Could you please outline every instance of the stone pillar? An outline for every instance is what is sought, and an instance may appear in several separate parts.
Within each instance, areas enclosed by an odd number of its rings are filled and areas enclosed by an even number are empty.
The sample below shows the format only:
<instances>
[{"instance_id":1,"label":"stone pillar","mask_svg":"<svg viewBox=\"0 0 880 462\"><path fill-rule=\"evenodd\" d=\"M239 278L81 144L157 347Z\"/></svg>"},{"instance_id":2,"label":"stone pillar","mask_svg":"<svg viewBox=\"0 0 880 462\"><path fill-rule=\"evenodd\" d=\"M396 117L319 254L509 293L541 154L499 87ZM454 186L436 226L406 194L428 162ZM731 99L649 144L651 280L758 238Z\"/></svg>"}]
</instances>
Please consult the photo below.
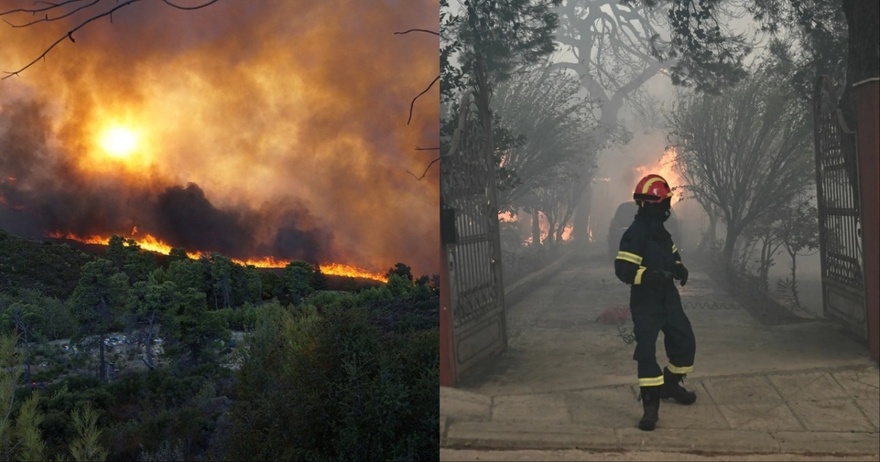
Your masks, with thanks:
<instances>
[{"instance_id":1,"label":"stone pillar","mask_svg":"<svg viewBox=\"0 0 880 462\"><path fill-rule=\"evenodd\" d=\"M870 353L873 360L880 362L880 287L877 283L880 279L880 78L875 77L853 84L858 120L858 145L861 194L862 232L866 289L867 322Z\"/></svg>"}]
</instances>

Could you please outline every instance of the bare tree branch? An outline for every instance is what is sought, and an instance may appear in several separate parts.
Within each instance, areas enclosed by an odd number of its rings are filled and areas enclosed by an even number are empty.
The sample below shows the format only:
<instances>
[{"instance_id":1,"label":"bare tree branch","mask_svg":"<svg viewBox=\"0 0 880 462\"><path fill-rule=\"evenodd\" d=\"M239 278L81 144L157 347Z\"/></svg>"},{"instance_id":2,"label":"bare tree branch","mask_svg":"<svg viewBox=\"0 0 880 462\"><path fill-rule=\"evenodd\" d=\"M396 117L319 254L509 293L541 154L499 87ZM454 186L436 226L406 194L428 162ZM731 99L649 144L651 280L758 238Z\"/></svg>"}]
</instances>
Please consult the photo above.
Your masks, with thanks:
<instances>
[{"instance_id":1,"label":"bare tree branch","mask_svg":"<svg viewBox=\"0 0 880 462\"><path fill-rule=\"evenodd\" d=\"M18 25L14 24L9 21L4 19L4 23L5 22L14 28L22 28L26 27L42 22L50 22L55 21L69 17L84 9L88 8L96 4L102 0L93 0L92 2L81 6L66 13L59 16L54 17L50 17L47 13L43 18L26 23ZM0 15L7 14L5 13L0 13Z\"/></svg>"},{"instance_id":2,"label":"bare tree branch","mask_svg":"<svg viewBox=\"0 0 880 462\"><path fill-rule=\"evenodd\" d=\"M431 161L426 168L422 175L418 177L414 174L411 172L407 170L407 174L408 173L414 177L418 181L422 180L426 175L432 165L440 160L440 158L438 157Z\"/></svg>"},{"instance_id":3,"label":"bare tree branch","mask_svg":"<svg viewBox=\"0 0 880 462\"><path fill-rule=\"evenodd\" d=\"M433 86L440 78L439 74L425 90L424 90L415 97L413 99L411 102L408 120L406 125L409 125L411 121L413 112L414 104L417 99L421 96L428 92Z\"/></svg>"},{"instance_id":4,"label":"bare tree branch","mask_svg":"<svg viewBox=\"0 0 880 462\"><path fill-rule=\"evenodd\" d=\"M53 9L60 8L68 4L75 3L82 1L83 0L67 0L59 3L39 2L34 2L37 4L45 4L50 6L44 8L28 9L21 8L0 12L0 16L9 15L17 13L27 13L34 14L42 12L49 11Z\"/></svg>"},{"instance_id":5,"label":"bare tree branch","mask_svg":"<svg viewBox=\"0 0 880 462\"><path fill-rule=\"evenodd\" d=\"M429 30L423 29L413 28L415 29L411 29L401 32L394 32L394 35L403 35L407 34L411 32L421 32L439 36L440 34L437 32Z\"/></svg>"},{"instance_id":6,"label":"bare tree branch","mask_svg":"<svg viewBox=\"0 0 880 462\"><path fill-rule=\"evenodd\" d=\"M18 75L46 57L50 51L67 38L75 44L73 34L92 22L108 16L112 19L112 14L118 10L141 0L127 0L118 3L113 7L105 11L86 18L46 48L41 54L24 66L15 71L4 71L7 75L2 80ZM37 4L43 3L49 5L43 8L25 9L16 9L0 12L0 16L6 16L18 13L26 13L35 14L59 9L67 5L78 3L83 0L66 0L59 3L37 2ZM44 18L20 25L16 25L4 19L4 21L12 27L27 27L37 23L54 21L69 17L80 11L93 6L102 0L94 0L90 3L82 5L68 12L55 17L50 17L47 13ZM182 10L194 10L204 8L220 0L207 0L203 3L193 6L182 6L167 0L161 1L171 7Z\"/></svg>"},{"instance_id":7,"label":"bare tree branch","mask_svg":"<svg viewBox=\"0 0 880 462\"><path fill-rule=\"evenodd\" d=\"M441 149L438 147L425 148L417 146L416 146L415 150L420 151L435 151Z\"/></svg>"},{"instance_id":8,"label":"bare tree branch","mask_svg":"<svg viewBox=\"0 0 880 462\"><path fill-rule=\"evenodd\" d=\"M169 0L161 0L166 4L177 9L184 10L195 10L203 8L217 2L218 0L209 0L205 3L198 5L189 7L177 5L178 4L173 3Z\"/></svg>"}]
</instances>

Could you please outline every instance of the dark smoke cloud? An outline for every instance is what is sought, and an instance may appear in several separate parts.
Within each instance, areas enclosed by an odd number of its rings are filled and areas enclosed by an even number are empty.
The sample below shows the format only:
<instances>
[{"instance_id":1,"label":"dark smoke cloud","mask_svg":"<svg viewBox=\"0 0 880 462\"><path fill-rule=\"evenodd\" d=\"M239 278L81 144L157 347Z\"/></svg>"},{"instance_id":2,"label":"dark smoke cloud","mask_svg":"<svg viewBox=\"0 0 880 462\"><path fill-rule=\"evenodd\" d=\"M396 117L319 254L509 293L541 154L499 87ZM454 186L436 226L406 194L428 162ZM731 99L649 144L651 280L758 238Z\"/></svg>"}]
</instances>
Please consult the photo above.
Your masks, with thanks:
<instances>
[{"instance_id":1,"label":"dark smoke cloud","mask_svg":"<svg viewBox=\"0 0 880 462\"><path fill-rule=\"evenodd\" d=\"M410 102L438 73L438 38L427 34L393 35L396 30L438 27L437 0L385 1L338 0L331 2L222 0L208 8L192 12L176 11L158 2L138 2L76 33L76 43L65 42L20 76L0 83L0 227L40 235L55 231L87 235L128 234L134 229L191 251L217 251L232 257L308 258L318 262L347 263L382 272L400 260L421 274L438 272L438 169L432 169L424 180L416 182L409 172L421 173L437 152L414 150L438 145L438 96L435 89L417 100L412 124L406 125ZM34 58L75 23L59 21L21 29L0 26L0 70L12 71ZM95 146L95 133L116 119L143 131L145 139L140 155L125 164L107 159Z\"/></svg>"}]
</instances>

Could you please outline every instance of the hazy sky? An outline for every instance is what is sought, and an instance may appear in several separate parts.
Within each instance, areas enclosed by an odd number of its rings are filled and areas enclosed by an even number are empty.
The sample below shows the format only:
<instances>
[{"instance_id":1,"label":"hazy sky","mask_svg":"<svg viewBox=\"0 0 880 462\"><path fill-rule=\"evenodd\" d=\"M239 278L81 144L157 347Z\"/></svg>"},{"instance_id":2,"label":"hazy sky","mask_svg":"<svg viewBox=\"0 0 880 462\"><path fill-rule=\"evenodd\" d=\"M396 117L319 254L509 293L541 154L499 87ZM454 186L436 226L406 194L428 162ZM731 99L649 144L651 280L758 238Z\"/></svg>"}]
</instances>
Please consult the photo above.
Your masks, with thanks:
<instances>
[{"instance_id":1,"label":"hazy sky","mask_svg":"<svg viewBox=\"0 0 880 462\"><path fill-rule=\"evenodd\" d=\"M419 274L438 273L438 170L433 167L422 181L415 181L438 152L414 150L418 147L438 147L438 88L417 100L411 125L406 125L410 103L438 74L438 39L428 33L393 34L412 28L437 29L439 4L436 0L364 1L273 1L223 0L199 11L177 11L159 2L137 2L89 25L51 51L46 59L0 85L0 228L35 236L57 231L84 235L132 232L133 227L188 250L218 251L232 257L310 258L322 263L345 263L381 272L402 261ZM28 63L77 23L73 19L17 28L0 24L0 71L14 71ZM99 144L104 132L114 126L126 128L138 138L129 156L112 156ZM31 16L5 16L16 25L35 19Z\"/></svg>"}]
</instances>

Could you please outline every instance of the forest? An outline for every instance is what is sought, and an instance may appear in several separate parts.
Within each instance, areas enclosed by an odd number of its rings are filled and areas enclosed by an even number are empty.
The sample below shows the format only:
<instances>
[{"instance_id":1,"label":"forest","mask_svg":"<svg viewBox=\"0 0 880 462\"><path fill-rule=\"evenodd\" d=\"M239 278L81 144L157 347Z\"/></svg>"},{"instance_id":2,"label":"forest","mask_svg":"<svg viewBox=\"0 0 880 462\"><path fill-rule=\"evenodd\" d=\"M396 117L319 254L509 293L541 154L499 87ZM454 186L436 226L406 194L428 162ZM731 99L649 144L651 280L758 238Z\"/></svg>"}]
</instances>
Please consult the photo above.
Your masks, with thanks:
<instances>
[{"instance_id":1,"label":"forest","mask_svg":"<svg viewBox=\"0 0 880 462\"><path fill-rule=\"evenodd\" d=\"M0 230L0 460L420 460L436 458L438 443L438 276L413 277L410 267L400 262L387 271L388 282L336 281L321 273L317 263L293 260L283 269L269 270L240 265L218 253L192 260L181 247L166 256L141 249L135 241L113 236L102 250L88 252L65 243L24 239Z\"/></svg>"}]
</instances>

